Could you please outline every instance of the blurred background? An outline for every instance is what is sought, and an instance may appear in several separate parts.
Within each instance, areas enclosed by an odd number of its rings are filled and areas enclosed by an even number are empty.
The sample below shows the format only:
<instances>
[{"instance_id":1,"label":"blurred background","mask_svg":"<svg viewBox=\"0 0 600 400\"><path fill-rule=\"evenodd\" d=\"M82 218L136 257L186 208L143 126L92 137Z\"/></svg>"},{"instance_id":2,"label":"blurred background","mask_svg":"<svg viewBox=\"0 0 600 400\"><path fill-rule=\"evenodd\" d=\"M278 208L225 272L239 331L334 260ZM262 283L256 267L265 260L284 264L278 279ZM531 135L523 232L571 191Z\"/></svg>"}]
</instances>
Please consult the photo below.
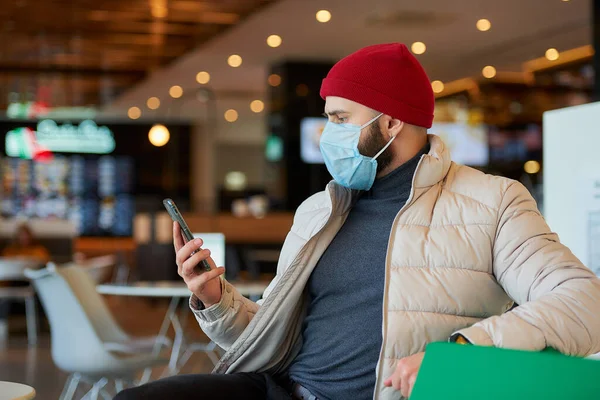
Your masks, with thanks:
<instances>
[{"instance_id":1,"label":"blurred background","mask_svg":"<svg viewBox=\"0 0 600 400\"><path fill-rule=\"evenodd\" d=\"M16 246L20 227L27 226L30 238L20 248L36 244L46 252L34 252L40 267L47 262L88 268L93 284L106 286L103 298L118 322L130 331L145 335L159 331L163 314L172 315L170 298L179 299L182 311L186 305L185 295L161 296L115 292L114 287L178 287L170 220L161 203L168 196L176 202L194 233L206 234L227 269L227 278L242 285L263 284L273 276L280 247L289 229L295 208L308 196L323 189L330 179L317 146L326 119L322 117L324 102L319 96L320 83L334 62L367 44L405 42L428 72L436 97L435 124L429 132L443 136L456 162L521 181L529 189L544 212L544 112L596 101L600 92L594 73L600 62L593 49L600 38L600 1L584 0L422 0L418 2L386 0L12 0L0 7L0 250ZM58 398L70 370L56 368L50 354L49 326L41 306L32 311L1 289L25 288L10 275L0 289L0 312L0 379L32 384L43 398ZM212 361L203 354L195 355L197 362L176 367L191 372L211 371ZM183 323L189 319L191 335L206 341L187 312L182 314ZM40 340L32 339L30 314L35 313Z\"/></svg>"}]
</instances>

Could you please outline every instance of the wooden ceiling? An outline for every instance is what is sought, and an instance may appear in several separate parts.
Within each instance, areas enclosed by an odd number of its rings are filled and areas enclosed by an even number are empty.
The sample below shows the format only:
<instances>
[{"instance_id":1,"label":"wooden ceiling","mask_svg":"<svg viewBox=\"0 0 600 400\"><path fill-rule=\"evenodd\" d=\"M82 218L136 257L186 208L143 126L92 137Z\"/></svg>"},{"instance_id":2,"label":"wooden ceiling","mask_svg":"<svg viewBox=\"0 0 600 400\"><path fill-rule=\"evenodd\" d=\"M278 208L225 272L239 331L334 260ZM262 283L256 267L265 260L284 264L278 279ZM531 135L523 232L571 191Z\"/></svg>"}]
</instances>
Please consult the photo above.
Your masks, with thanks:
<instances>
[{"instance_id":1,"label":"wooden ceiling","mask_svg":"<svg viewBox=\"0 0 600 400\"><path fill-rule=\"evenodd\" d=\"M123 91L142 79L152 70L170 62L228 28L240 22L251 13L276 0L5 0L0 8L0 109L6 109L8 101L46 100L52 106L84 106L105 104Z\"/></svg>"}]
</instances>

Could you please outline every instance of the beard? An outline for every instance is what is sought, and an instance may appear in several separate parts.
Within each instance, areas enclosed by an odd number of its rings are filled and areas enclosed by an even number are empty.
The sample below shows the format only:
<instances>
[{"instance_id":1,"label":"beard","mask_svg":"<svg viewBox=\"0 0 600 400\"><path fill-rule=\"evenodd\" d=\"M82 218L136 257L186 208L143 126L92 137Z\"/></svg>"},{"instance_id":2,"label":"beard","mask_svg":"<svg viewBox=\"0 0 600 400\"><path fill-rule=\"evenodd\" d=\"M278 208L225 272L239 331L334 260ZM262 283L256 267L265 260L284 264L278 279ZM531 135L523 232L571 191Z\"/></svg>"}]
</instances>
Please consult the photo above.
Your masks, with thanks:
<instances>
[{"instance_id":1,"label":"beard","mask_svg":"<svg viewBox=\"0 0 600 400\"><path fill-rule=\"evenodd\" d=\"M384 138L382 134L381 129L378 123L373 123L369 128L363 141L359 140L358 149L361 155L373 158L377 153L383 149L388 142ZM389 146L377 159L377 173L386 168L391 162L393 158L393 153Z\"/></svg>"}]
</instances>

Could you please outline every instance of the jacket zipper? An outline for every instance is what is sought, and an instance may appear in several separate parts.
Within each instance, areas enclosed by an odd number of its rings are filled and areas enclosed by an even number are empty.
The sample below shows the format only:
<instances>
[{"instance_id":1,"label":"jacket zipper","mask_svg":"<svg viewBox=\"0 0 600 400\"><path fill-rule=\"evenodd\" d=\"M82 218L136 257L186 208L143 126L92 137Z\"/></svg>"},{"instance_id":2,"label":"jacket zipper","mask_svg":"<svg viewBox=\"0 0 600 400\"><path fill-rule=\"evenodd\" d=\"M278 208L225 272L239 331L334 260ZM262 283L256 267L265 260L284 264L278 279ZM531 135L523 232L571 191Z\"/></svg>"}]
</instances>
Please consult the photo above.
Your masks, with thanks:
<instances>
[{"instance_id":1,"label":"jacket zipper","mask_svg":"<svg viewBox=\"0 0 600 400\"><path fill-rule=\"evenodd\" d=\"M284 272L282 277L272 291L273 293L277 287L285 283L289 278L292 268L298 261L303 249L307 247L315 237L316 237L326 228L330 221L336 210L336 206L333 200L332 188L327 188L330 197L331 205L331 211L325 222L309 240L304 244L288 267ZM227 370L239 357L239 356L234 359L227 362L219 362L215 367L214 372L223 369ZM251 323L258 317L256 324L257 326L260 321L263 313L259 315L257 314L266 306L270 306L271 303L267 304L263 303L250 323ZM222 361L230 351L238 351L238 349L233 349L233 345L223 357ZM266 303L269 299L268 297L265 301ZM242 342L238 347L242 345Z\"/></svg>"},{"instance_id":2,"label":"jacket zipper","mask_svg":"<svg viewBox=\"0 0 600 400\"><path fill-rule=\"evenodd\" d=\"M382 316L383 323L382 326L382 343L380 351L379 361L378 363L376 381L373 400L377 400L380 394L380 382L382 378L383 367L387 335L387 315L389 284L389 271L390 249L393 234L396 230L396 226L399 218L412 203L414 198L414 187L415 179L423 158L422 156L413 175L411 190L408 200L405 204L399 211L394 219L388 240L388 244L386 253L385 270L385 282L383 299Z\"/></svg>"}]
</instances>

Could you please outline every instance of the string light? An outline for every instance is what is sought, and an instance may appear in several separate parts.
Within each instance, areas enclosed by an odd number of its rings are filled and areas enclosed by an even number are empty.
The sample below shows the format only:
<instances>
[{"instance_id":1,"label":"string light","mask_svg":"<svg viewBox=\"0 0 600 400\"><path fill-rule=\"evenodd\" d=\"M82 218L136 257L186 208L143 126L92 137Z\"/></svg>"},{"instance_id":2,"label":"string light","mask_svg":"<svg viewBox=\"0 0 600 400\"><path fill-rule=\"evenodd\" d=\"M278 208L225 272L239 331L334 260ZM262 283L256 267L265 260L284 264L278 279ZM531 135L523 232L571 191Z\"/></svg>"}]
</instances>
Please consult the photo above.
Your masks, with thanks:
<instances>
[{"instance_id":1,"label":"string light","mask_svg":"<svg viewBox=\"0 0 600 400\"><path fill-rule=\"evenodd\" d=\"M414 42L411 46L411 51L415 54L420 55L426 52L426 45L422 42Z\"/></svg>"},{"instance_id":2,"label":"string light","mask_svg":"<svg viewBox=\"0 0 600 400\"><path fill-rule=\"evenodd\" d=\"M200 71L202 72L198 72L196 76L196 81L200 84L207 84L210 80L210 75L209 73L205 71Z\"/></svg>"},{"instance_id":3,"label":"string light","mask_svg":"<svg viewBox=\"0 0 600 400\"><path fill-rule=\"evenodd\" d=\"M241 66L242 62L242 57L236 54L235 54L228 56L228 65L235 68Z\"/></svg>"},{"instance_id":4,"label":"string light","mask_svg":"<svg viewBox=\"0 0 600 400\"><path fill-rule=\"evenodd\" d=\"M133 106L134 107L130 107L128 111L128 117L133 120L135 120L141 117L141 111L139 107Z\"/></svg>"},{"instance_id":5,"label":"string light","mask_svg":"<svg viewBox=\"0 0 600 400\"><path fill-rule=\"evenodd\" d=\"M264 102L260 100L253 100L250 105L250 109L255 113L259 113L263 111L264 109Z\"/></svg>"},{"instance_id":6,"label":"string light","mask_svg":"<svg viewBox=\"0 0 600 400\"><path fill-rule=\"evenodd\" d=\"M558 51L554 48L550 48L545 52L545 56L549 61L553 61L558 60L560 56Z\"/></svg>"},{"instance_id":7,"label":"string light","mask_svg":"<svg viewBox=\"0 0 600 400\"><path fill-rule=\"evenodd\" d=\"M319 10L316 14L316 18L318 22L325 23L330 21L332 16L331 17L331 13L327 10Z\"/></svg>"},{"instance_id":8,"label":"string light","mask_svg":"<svg viewBox=\"0 0 600 400\"><path fill-rule=\"evenodd\" d=\"M479 19L476 24L477 29L480 31L484 32L490 30L491 26L491 22L487 19Z\"/></svg>"},{"instance_id":9,"label":"string light","mask_svg":"<svg viewBox=\"0 0 600 400\"><path fill-rule=\"evenodd\" d=\"M160 102L159 98L155 97L150 97L147 101L147 107L152 110L158 109L160 106Z\"/></svg>"},{"instance_id":10,"label":"string light","mask_svg":"<svg viewBox=\"0 0 600 400\"><path fill-rule=\"evenodd\" d=\"M439 80L436 80L431 83L432 89L434 92L435 93L440 93L444 90L444 86L443 82Z\"/></svg>"},{"instance_id":11,"label":"string light","mask_svg":"<svg viewBox=\"0 0 600 400\"><path fill-rule=\"evenodd\" d=\"M486 78L490 79L494 77L495 77L497 72L495 67L491 66L485 66L482 70L482 75Z\"/></svg>"},{"instance_id":12,"label":"string light","mask_svg":"<svg viewBox=\"0 0 600 400\"><path fill-rule=\"evenodd\" d=\"M541 168L540 164L538 161L532 160L528 160L524 165L524 171L529 174L535 174L539 172Z\"/></svg>"},{"instance_id":13,"label":"string light","mask_svg":"<svg viewBox=\"0 0 600 400\"><path fill-rule=\"evenodd\" d=\"M270 86L275 87L279 86L281 84L281 80L282 80L281 76L277 74L271 74L268 78L268 82Z\"/></svg>"},{"instance_id":14,"label":"string light","mask_svg":"<svg viewBox=\"0 0 600 400\"><path fill-rule=\"evenodd\" d=\"M267 39L267 45L273 48L279 47L282 43L282 39L280 36L276 35L270 35Z\"/></svg>"},{"instance_id":15,"label":"string light","mask_svg":"<svg viewBox=\"0 0 600 400\"><path fill-rule=\"evenodd\" d=\"M231 122L235 122L238 118L238 112L234 109L229 109L224 113L224 117L226 121Z\"/></svg>"},{"instance_id":16,"label":"string light","mask_svg":"<svg viewBox=\"0 0 600 400\"><path fill-rule=\"evenodd\" d=\"M183 95L183 91L182 87L178 85L174 85L169 89L169 93L172 98L179 98Z\"/></svg>"}]
</instances>

